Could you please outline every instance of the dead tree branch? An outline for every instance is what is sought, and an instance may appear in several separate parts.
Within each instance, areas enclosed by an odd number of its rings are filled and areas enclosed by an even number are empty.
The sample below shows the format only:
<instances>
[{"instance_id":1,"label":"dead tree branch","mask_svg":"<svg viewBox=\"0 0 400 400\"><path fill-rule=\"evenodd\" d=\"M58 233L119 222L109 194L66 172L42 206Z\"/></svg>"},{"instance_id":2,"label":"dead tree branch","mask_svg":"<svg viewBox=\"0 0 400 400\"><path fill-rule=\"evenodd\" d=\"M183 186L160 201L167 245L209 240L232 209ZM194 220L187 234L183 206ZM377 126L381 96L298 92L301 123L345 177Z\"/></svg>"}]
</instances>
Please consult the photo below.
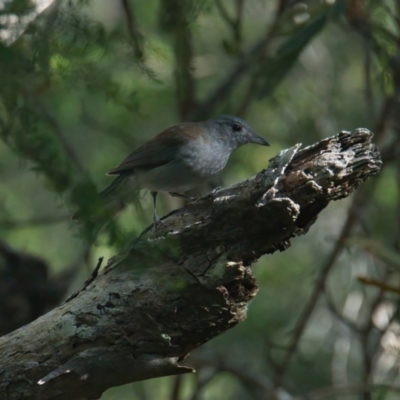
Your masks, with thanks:
<instances>
[{"instance_id":1,"label":"dead tree branch","mask_svg":"<svg viewBox=\"0 0 400 400\"><path fill-rule=\"evenodd\" d=\"M148 229L123 252L109 260L107 266L88 286L69 301L28 325L0 339L0 399L50 399L54 400L94 398L110 387L149 378L192 372L191 368L179 365L190 351L246 319L247 303L257 294L257 284L249 267L261 256L288 249L292 238L306 233L329 202L347 196L369 177L377 173L381 165L379 152L371 142L373 136L367 129L358 129L352 132L344 132L300 150L300 144L283 151L271 160L269 167L253 177L228 188L218 190L166 216L161 227Z\"/></svg>"}]
</instances>

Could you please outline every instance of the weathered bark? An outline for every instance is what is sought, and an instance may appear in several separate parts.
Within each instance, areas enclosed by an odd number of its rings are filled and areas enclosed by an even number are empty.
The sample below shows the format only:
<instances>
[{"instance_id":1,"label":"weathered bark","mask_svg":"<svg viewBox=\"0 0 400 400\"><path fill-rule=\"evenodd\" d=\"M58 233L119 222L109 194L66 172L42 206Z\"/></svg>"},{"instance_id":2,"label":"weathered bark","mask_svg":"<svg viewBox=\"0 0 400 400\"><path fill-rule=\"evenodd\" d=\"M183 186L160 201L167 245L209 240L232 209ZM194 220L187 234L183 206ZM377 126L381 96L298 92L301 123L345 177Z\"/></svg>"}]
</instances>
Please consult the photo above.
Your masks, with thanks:
<instances>
[{"instance_id":1,"label":"weathered bark","mask_svg":"<svg viewBox=\"0 0 400 400\"><path fill-rule=\"evenodd\" d=\"M378 172L381 164L379 152L371 142L372 135L367 129L358 129L353 132L344 132L301 150L299 145L283 151L271 161L269 167L254 177L228 188L218 190L195 202L166 216L157 232L151 227L123 253L110 259L104 271L74 298L28 325L0 339L0 399L71 399L94 398L110 387L149 378L191 372L190 368L178 364L190 351L244 320L246 316L247 302L257 294L257 284L249 268L261 255L287 249L290 239L306 232L329 202L347 196L361 183Z\"/></svg>"}]
</instances>

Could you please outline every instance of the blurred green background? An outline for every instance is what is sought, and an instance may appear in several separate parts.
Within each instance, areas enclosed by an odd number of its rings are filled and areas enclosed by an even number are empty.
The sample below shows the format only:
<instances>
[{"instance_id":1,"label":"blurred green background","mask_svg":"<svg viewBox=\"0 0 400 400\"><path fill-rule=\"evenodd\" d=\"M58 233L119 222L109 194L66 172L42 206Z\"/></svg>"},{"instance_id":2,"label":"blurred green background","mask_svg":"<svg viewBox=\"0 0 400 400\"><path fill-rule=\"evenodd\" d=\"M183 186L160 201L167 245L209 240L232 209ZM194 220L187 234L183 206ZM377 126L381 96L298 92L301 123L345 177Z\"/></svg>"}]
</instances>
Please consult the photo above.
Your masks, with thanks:
<instances>
[{"instance_id":1,"label":"blurred green background","mask_svg":"<svg viewBox=\"0 0 400 400\"><path fill-rule=\"evenodd\" d=\"M349 198L329 205L307 235L295 239L287 251L262 258L253 268L261 289L249 307L247 321L196 350L186 361L197 368L197 375L158 379L111 389L102 396L102 400L147 399L273 399L290 399L309 394L311 399L399 399L399 373L400 215L400 6L396 0L321 0L309 1L279 0L129 0L113 1L106 0L55 2L28 24L37 4L27 0L0 3L0 239L13 249L42 259L47 263L53 290L64 296L80 287L100 256L111 257L126 240L135 236L153 220L150 194L143 193L142 211L130 206L93 244L88 244L84 229L71 221L69 216L78 207L84 207L113 179L104 172L119 163L132 149L170 125L183 120L199 120L223 114L239 115L272 144L270 148L247 146L235 152L221 178L206 188L197 189L204 193L216 185L228 185L248 177L265 168L276 152L300 142L307 145L342 131L363 127L373 130L385 164L380 173ZM160 216L182 205L181 201L161 194L159 205ZM0 325L9 300L0 295ZM54 304L60 301L52 291ZM22 312L29 314L26 303Z\"/></svg>"}]
</instances>

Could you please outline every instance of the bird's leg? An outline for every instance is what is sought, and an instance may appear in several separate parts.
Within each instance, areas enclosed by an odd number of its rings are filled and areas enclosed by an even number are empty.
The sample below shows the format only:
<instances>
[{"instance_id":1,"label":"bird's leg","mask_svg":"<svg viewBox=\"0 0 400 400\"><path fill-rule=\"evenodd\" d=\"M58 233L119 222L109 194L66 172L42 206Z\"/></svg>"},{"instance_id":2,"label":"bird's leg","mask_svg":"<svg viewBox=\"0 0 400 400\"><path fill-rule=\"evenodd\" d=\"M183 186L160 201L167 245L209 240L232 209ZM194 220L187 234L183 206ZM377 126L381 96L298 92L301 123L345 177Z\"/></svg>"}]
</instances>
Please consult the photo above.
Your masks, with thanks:
<instances>
[{"instance_id":1,"label":"bird's leg","mask_svg":"<svg viewBox=\"0 0 400 400\"><path fill-rule=\"evenodd\" d=\"M161 222L160 218L157 213L156 208L156 200L158 192L156 191L151 191L151 195L153 199L153 222L156 229L157 229L158 224L162 223Z\"/></svg>"},{"instance_id":2,"label":"bird's leg","mask_svg":"<svg viewBox=\"0 0 400 400\"><path fill-rule=\"evenodd\" d=\"M198 198L199 197L195 197L187 196L187 195L175 192L169 192L169 193L172 197L176 197L183 198L192 202L196 201Z\"/></svg>"}]
</instances>

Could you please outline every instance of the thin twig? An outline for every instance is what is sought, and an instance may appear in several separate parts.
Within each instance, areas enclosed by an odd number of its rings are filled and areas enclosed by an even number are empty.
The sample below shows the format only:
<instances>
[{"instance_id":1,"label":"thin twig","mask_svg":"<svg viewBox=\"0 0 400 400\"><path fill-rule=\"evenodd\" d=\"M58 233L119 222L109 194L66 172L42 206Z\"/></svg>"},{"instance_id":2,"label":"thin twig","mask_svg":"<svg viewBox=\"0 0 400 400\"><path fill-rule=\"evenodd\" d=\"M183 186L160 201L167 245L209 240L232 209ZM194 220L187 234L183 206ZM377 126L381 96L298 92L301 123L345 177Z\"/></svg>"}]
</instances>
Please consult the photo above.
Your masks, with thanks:
<instances>
[{"instance_id":1,"label":"thin twig","mask_svg":"<svg viewBox=\"0 0 400 400\"><path fill-rule=\"evenodd\" d=\"M349 329L355 333L359 334L361 333L361 329L352 321L347 318L338 310L328 289L325 286L324 291L326 300L328 307L328 308L336 318L349 328Z\"/></svg>"},{"instance_id":2,"label":"thin twig","mask_svg":"<svg viewBox=\"0 0 400 400\"><path fill-rule=\"evenodd\" d=\"M134 52L135 56L138 60L142 60L144 57L144 52L142 36L138 30L134 10L132 6L130 5L129 0L121 0L124 11L125 17L126 18L128 31L133 42L134 48Z\"/></svg>"},{"instance_id":3,"label":"thin twig","mask_svg":"<svg viewBox=\"0 0 400 400\"><path fill-rule=\"evenodd\" d=\"M78 157L73 148L69 143L66 138L61 128L56 120L43 103L40 98L36 97L34 99L36 106L49 125L52 127L54 132L57 136L63 147L65 152L71 160L82 175L86 174L84 169L80 162Z\"/></svg>"},{"instance_id":4,"label":"thin twig","mask_svg":"<svg viewBox=\"0 0 400 400\"><path fill-rule=\"evenodd\" d=\"M281 18L286 8L287 0L280 0L280 1L275 14L272 25L266 33L264 43L257 58L257 63L260 64L265 60L270 45L274 38L275 38L279 28ZM251 80L249 84L243 100L241 104L238 108L237 115L243 116L247 110L253 98L255 89L256 89L258 80L258 73L253 73Z\"/></svg>"},{"instance_id":5,"label":"thin twig","mask_svg":"<svg viewBox=\"0 0 400 400\"><path fill-rule=\"evenodd\" d=\"M180 375L176 375L173 379L173 384L171 393L170 400L180 400L181 396L181 390L183 378L183 376L179 374Z\"/></svg>"},{"instance_id":6,"label":"thin twig","mask_svg":"<svg viewBox=\"0 0 400 400\"><path fill-rule=\"evenodd\" d=\"M386 137L387 128L391 122L391 115L393 110L396 103L392 95L388 95L383 102L382 109L378 120L376 124L376 128L374 132L375 136L375 142L378 147L382 145Z\"/></svg>"},{"instance_id":7,"label":"thin twig","mask_svg":"<svg viewBox=\"0 0 400 400\"><path fill-rule=\"evenodd\" d=\"M101 121L92 116L82 100L81 105L81 112L80 116L81 122L85 124L88 128L98 133L100 132L117 139L125 146L128 148L132 148L136 146L134 135L130 134L126 131L117 126L113 126L106 121Z\"/></svg>"},{"instance_id":8,"label":"thin twig","mask_svg":"<svg viewBox=\"0 0 400 400\"><path fill-rule=\"evenodd\" d=\"M215 4L221 16L231 27L234 25L234 21L229 15L225 8L222 4L220 0L215 0Z\"/></svg>"},{"instance_id":9,"label":"thin twig","mask_svg":"<svg viewBox=\"0 0 400 400\"><path fill-rule=\"evenodd\" d=\"M192 34L190 25L186 15L183 14L185 11L183 8L176 12L182 14L178 15L175 30L175 63L176 61L175 78L177 95L180 118L184 121L188 121L192 112L195 108L196 98L196 92L195 81L193 77L193 51Z\"/></svg>"},{"instance_id":10,"label":"thin twig","mask_svg":"<svg viewBox=\"0 0 400 400\"><path fill-rule=\"evenodd\" d=\"M267 378L260 376L256 376L256 374L248 372L245 368L241 368L231 365L229 365L225 362L218 360L207 359L207 358L196 357L192 359L196 365L207 366L215 368L216 373L221 372L227 372L237 377L242 383L246 388L251 388L254 395L254 390L255 390L266 395L268 399L273 400L276 398L272 385L268 381L267 383Z\"/></svg>"},{"instance_id":11,"label":"thin twig","mask_svg":"<svg viewBox=\"0 0 400 400\"><path fill-rule=\"evenodd\" d=\"M60 300L66 295L71 284L74 280L79 272L82 268L82 264L86 263L90 253L90 246L85 246L75 259L68 265L61 270L61 271L51 278L52 283L54 284L57 289L57 291L60 295Z\"/></svg>"},{"instance_id":12,"label":"thin twig","mask_svg":"<svg viewBox=\"0 0 400 400\"><path fill-rule=\"evenodd\" d=\"M376 359L378 352L382 347L381 342L382 338L386 333L391 326L394 321L398 318L399 307L400 305L400 301L397 300L395 310L394 308L393 313L384 329L379 329L377 334L375 329L371 329L374 327L371 323L371 328L367 334L373 339L373 343L371 343L372 339L367 342L369 350L370 358L369 368L365 370L365 375L364 379L365 383L369 383L373 381L373 377L374 361ZM376 303L376 307L371 311L369 320L371 321L376 309L380 304L380 301Z\"/></svg>"},{"instance_id":13,"label":"thin twig","mask_svg":"<svg viewBox=\"0 0 400 400\"><path fill-rule=\"evenodd\" d=\"M222 4L220 0L216 0L215 3L219 12L221 16L227 23L230 28L231 28L234 39L235 46L235 50L240 53L239 48L240 50L242 38L242 20L243 12L244 0L236 0L236 10L235 17L230 17L224 6Z\"/></svg>"},{"instance_id":14,"label":"thin twig","mask_svg":"<svg viewBox=\"0 0 400 400\"><path fill-rule=\"evenodd\" d=\"M369 46L364 41L365 49L365 59L364 68L365 90L365 95L368 113L372 118L375 113L374 100L371 82L371 73L372 63L371 50Z\"/></svg>"},{"instance_id":15,"label":"thin twig","mask_svg":"<svg viewBox=\"0 0 400 400\"><path fill-rule=\"evenodd\" d=\"M366 285L369 285L380 289L383 291L390 292L398 294L400 294L400 288L398 287L393 286L389 285L386 283L379 280L367 277L361 276L360 275L357 279L362 283Z\"/></svg>"},{"instance_id":16,"label":"thin twig","mask_svg":"<svg viewBox=\"0 0 400 400\"><path fill-rule=\"evenodd\" d=\"M238 30L239 30L238 28L240 28L243 15L244 4L244 0L236 0L236 23L235 21ZM241 30L240 31L241 33Z\"/></svg>"},{"instance_id":17,"label":"thin twig","mask_svg":"<svg viewBox=\"0 0 400 400\"><path fill-rule=\"evenodd\" d=\"M254 64L258 57L265 52L273 35L266 34L265 37L258 41L229 75L215 90L205 101L197 106L191 117L194 120L199 120L208 117L214 109L230 91L237 82ZM284 3L285 5L287 0L282 0L278 8L278 12Z\"/></svg>"},{"instance_id":18,"label":"thin twig","mask_svg":"<svg viewBox=\"0 0 400 400\"><path fill-rule=\"evenodd\" d=\"M100 257L96 266L94 270L93 270L91 274L84 283L83 287L79 290L74 293L70 296L64 301L64 304L70 301L75 298L83 291L95 280L98 275L99 270L102 264L104 257Z\"/></svg>"},{"instance_id":19,"label":"thin twig","mask_svg":"<svg viewBox=\"0 0 400 400\"><path fill-rule=\"evenodd\" d=\"M374 328L374 324L373 317L375 313L377 308L383 300L385 292L381 289L374 299L370 307L367 321L361 329L362 334L361 335L360 342L362 351L364 372L363 370L363 381L365 385L369 384L371 380L371 373L373 365L373 360L376 349L377 351L377 346L372 346L371 341L371 333ZM364 393L364 400L368 400L371 398L370 393ZM388 274L387 270L385 270L385 279L387 278Z\"/></svg>"},{"instance_id":20,"label":"thin twig","mask_svg":"<svg viewBox=\"0 0 400 400\"><path fill-rule=\"evenodd\" d=\"M200 396L206 385L214 379L216 375L216 373L210 374L209 376L202 378L200 378L200 374L198 370L196 376L195 374L196 381L196 385L190 398L190 400L200 400Z\"/></svg>"}]
</instances>

